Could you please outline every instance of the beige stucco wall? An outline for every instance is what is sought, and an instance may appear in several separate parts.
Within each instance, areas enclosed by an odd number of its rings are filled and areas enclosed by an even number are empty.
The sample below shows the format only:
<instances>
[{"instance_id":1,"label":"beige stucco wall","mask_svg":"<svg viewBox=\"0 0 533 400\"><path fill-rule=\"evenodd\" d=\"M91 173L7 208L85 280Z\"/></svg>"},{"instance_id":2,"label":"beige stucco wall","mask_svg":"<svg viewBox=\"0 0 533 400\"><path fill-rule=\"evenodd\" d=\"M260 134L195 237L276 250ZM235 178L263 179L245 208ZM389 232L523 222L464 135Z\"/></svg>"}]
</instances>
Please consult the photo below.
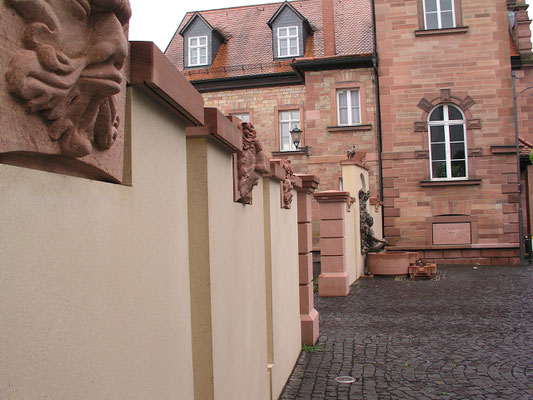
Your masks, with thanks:
<instances>
[{"instance_id":1,"label":"beige stucco wall","mask_svg":"<svg viewBox=\"0 0 533 400\"><path fill-rule=\"evenodd\" d=\"M368 208L368 210L374 221L374 224L372 228L376 237L382 239L383 237L382 229L383 227L382 221L383 217L382 210L383 212L383 207L380 205L376 207L375 205L370 205L369 203Z\"/></svg>"},{"instance_id":2,"label":"beige stucco wall","mask_svg":"<svg viewBox=\"0 0 533 400\"><path fill-rule=\"evenodd\" d=\"M353 284L360 276L357 266L356 242L355 229L355 219L356 209L358 212L357 203L355 203L350 207L350 211L345 213L345 231L346 261L346 265L349 278L349 285Z\"/></svg>"},{"instance_id":3,"label":"beige stucco wall","mask_svg":"<svg viewBox=\"0 0 533 400\"><path fill-rule=\"evenodd\" d=\"M271 296L267 296L267 302L271 297L272 321L272 348L269 362L271 366L272 398L277 400L290 375L299 355L301 348L301 338L299 296L298 249L297 211L296 191L293 191L293 200L291 209L282 209L280 202L280 182L274 179L265 178L265 210L269 215L270 227L266 226L266 233L270 232L270 239L265 241L270 257L265 257L266 260L270 259L270 267L267 260L265 267L269 277L268 268L271 268ZM267 292L269 286L267 282Z\"/></svg>"},{"instance_id":4,"label":"beige stucco wall","mask_svg":"<svg viewBox=\"0 0 533 400\"><path fill-rule=\"evenodd\" d=\"M255 187L253 193L253 205L245 205L233 202L233 176L231 155L217 145L208 142L207 153L208 172L209 238L209 254L211 265L211 294L214 391L215 400L229 400L268 399L270 391L267 364L266 327L266 308L264 248L263 200L262 181Z\"/></svg>"},{"instance_id":5,"label":"beige stucco wall","mask_svg":"<svg viewBox=\"0 0 533 400\"><path fill-rule=\"evenodd\" d=\"M343 189L349 192L351 196L355 198L356 202L352 205L354 212L354 228L356 271L356 279L365 274L364 273L364 265L366 256L361 255L360 226L360 203L358 194L360 189L369 190L368 181L369 183L369 178L368 171L365 169L353 164L346 165L342 165ZM371 208L367 204L367 208L371 213ZM381 225L381 221L376 223Z\"/></svg>"},{"instance_id":6,"label":"beige stucco wall","mask_svg":"<svg viewBox=\"0 0 533 400\"><path fill-rule=\"evenodd\" d=\"M181 122L135 90L128 89L131 108L133 180L131 187L104 183L4 165L0 165L0 309L0 399L193 399L187 230L186 169L184 128Z\"/></svg>"}]
</instances>

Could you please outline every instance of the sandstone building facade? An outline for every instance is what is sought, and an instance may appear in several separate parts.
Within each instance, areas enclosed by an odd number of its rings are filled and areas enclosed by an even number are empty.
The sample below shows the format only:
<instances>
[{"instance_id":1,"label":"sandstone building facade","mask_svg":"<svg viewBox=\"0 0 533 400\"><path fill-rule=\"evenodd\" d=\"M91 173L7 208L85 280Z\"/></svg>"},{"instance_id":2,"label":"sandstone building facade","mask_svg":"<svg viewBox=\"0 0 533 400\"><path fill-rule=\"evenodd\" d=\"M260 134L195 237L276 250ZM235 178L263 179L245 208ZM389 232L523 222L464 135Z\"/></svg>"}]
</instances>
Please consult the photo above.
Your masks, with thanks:
<instances>
[{"instance_id":1,"label":"sandstone building facade","mask_svg":"<svg viewBox=\"0 0 533 400\"><path fill-rule=\"evenodd\" d=\"M518 92L528 87L530 44L527 6L504 0L349 0L302 0L289 2L187 13L166 51L167 56L203 94L207 104L253 122L270 156L291 159L298 172L316 174L321 180L321 190L342 189L340 162L345 159L348 148L366 153L366 166L369 170L369 188L384 204L384 234L393 249L418 251L425 260L443 263L484 263L515 264L519 262L519 199L512 75L514 70ZM520 136L531 141L528 118L533 109L526 96L517 96ZM309 155L295 149L289 138L289 131L296 126L303 130L302 146L310 146ZM527 234L527 195L523 190L524 230Z\"/></svg>"}]
</instances>

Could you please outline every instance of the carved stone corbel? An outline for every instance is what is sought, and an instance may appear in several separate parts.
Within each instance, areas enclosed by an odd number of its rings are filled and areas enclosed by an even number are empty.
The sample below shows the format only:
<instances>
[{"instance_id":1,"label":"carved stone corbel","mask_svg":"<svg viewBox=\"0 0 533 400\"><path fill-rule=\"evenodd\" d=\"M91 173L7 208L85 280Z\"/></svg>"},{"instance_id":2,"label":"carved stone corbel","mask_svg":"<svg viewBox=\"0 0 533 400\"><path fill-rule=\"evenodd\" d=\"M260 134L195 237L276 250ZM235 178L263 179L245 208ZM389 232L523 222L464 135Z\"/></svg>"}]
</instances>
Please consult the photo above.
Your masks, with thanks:
<instances>
[{"instance_id":1,"label":"carved stone corbel","mask_svg":"<svg viewBox=\"0 0 533 400\"><path fill-rule=\"evenodd\" d=\"M263 151L255 130L252 124L248 122L241 122L240 127L242 135L243 150L237 152L237 174L238 178L237 191L235 201L245 204L252 204L252 195L253 187L257 185L260 177L264 174L269 172L269 166L270 162Z\"/></svg>"},{"instance_id":2,"label":"carved stone corbel","mask_svg":"<svg viewBox=\"0 0 533 400\"><path fill-rule=\"evenodd\" d=\"M122 147L111 156L105 154L117 140L123 141L123 121L125 110L125 81L122 71L128 52L127 25L131 15L129 0L79 0L66 2L61 0L7 0L0 8L13 8L24 23L22 33L19 21L10 20L12 13L1 10L8 31L23 38L21 42L10 40L4 49L9 48L10 58L0 57L0 61L10 60L1 66L5 73L6 91L0 94L0 101L13 100L9 104L13 111L11 119L0 118L0 126L5 133L8 124L13 136L0 141L0 154L25 152L26 157L32 154L46 154L48 162L51 156L62 156L73 160L92 155L83 161L106 174L116 175L116 168L122 170ZM120 168L106 165L119 153ZM58 163L68 164L67 169L76 164L71 161L55 158ZM24 109L26 115L19 112L17 108ZM31 119L32 114L39 119Z\"/></svg>"},{"instance_id":3,"label":"carved stone corbel","mask_svg":"<svg viewBox=\"0 0 533 400\"><path fill-rule=\"evenodd\" d=\"M281 164L285 172L285 178L281 184L282 188L282 208L286 209L290 209L292 203L293 195L292 191L294 186L294 169L291 164L291 161L287 159L283 159Z\"/></svg>"}]
</instances>

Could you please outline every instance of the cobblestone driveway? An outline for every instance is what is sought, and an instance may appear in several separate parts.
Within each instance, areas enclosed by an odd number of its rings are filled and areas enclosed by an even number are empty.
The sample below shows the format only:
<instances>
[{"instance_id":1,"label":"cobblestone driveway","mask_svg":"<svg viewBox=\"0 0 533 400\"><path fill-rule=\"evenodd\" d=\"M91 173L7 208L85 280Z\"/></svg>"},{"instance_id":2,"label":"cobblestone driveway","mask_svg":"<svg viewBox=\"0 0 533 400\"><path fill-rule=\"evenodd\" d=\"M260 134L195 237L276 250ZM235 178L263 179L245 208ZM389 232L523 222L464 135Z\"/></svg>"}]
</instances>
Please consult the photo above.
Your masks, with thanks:
<instances>
[{"instance_id":1,"label":"cobblestone driveway","mask_svg":"<svg viewBox=\"0 0 533 400\"><path fill-rule=\"evenodd\" d=\"M464 267L440 267L438 277L430 281L413 281L384 277L360 280L352 286L350 295L345 298L316 298L316 307L320 314L321 335L316 350L301 355L280 399L533 399L533 267ZM358 378L354 384L337 384L333 378L346 374Z\"/></svg>"}]
</instances>

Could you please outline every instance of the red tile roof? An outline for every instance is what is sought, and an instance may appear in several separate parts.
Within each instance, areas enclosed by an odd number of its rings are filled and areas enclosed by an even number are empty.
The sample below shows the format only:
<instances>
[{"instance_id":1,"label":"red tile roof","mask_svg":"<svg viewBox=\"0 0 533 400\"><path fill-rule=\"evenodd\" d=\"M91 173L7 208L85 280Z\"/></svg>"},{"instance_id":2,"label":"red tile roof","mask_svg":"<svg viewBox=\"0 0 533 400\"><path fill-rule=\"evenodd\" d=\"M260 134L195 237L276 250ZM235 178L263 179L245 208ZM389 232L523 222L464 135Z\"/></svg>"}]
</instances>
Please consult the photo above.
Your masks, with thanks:
<instances>
[{"instance_id":1,"label":"red tile roof","mask_svg":"<svg viewBox=\"0 0 533 400\"><path fill-rule=\"evenodd\" d=\"M272 32L267 23L283 3L274 3L204 11L198 12L228 40L220 48L212 65L208 68L188 69L183 72L190 80L200 80L255 75L288 72L294 71L290 66L292 59L282 60L273 60ZM334 5L336 45L337 55L358 55L373 53L373 29L371 0L332 0ZM300 0L289 3L294 7L307 19L313 28L314 34L308 37L305 53L305 57L315 58L324 56L322 28L322 0ZM185 16L165 53L172 63L180 70L184 70L183 59L183 37L178 33L195 13L190 11Z\"/></svg>"}]
</instances>

